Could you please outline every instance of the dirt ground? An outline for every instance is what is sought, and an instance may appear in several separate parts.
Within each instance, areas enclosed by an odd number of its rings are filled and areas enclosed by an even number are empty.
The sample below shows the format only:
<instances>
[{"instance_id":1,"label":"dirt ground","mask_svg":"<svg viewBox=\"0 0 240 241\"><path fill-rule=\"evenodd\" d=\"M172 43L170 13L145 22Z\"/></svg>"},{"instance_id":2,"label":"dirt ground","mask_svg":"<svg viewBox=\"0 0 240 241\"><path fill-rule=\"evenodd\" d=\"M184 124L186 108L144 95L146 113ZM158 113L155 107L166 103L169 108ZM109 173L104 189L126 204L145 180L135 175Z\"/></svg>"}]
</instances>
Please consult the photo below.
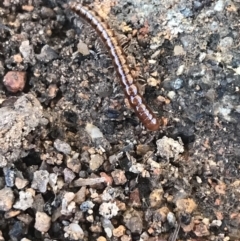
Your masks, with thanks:
<instances>
[{"instance_id":1,"label":"dirt ground","mask_svg":"<svg viewBox=\"0 0 240 241\"><path fill-rule=\"evenodd\" d=\"M116 33L123 48L135 82L149 107L163 120L163 126L157 131L152 132L145 129L130 107L116 73L109 54L94 29L71 11L66 0L1 0L0 5L0 235L0 241L76 240L165 241L187 240L196 241L219 241L240 240L240 36L240 0L234 0L174 0L106 0L84 1L83 4L89 6L102 16Z\"/></svg>"}]
</instances>

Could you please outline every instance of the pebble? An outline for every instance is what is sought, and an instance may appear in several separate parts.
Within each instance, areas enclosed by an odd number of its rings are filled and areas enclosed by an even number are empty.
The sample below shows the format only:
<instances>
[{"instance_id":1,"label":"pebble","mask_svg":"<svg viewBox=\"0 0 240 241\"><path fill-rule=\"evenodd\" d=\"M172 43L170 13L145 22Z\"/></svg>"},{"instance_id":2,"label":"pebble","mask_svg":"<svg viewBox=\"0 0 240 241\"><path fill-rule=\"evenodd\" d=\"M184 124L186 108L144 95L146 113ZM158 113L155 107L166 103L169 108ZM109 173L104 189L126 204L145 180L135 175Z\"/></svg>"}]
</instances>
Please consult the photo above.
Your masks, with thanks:
<instances>
[{"instance_id":1,"label":"pebble","mask_svg":"<svg viewBox=\"0 0 240 241\"><path fill-rule=\"evenodd\" d=\"M82 54L84 56L86 56L90 54L89 49L87 45L88 44L83 43L85 42L80 41L77 46L78 52Z\"/></svg>"},{"instance_id":2,"label":"pebble","mask_svg":"<svg viewBox=\"0 0 240 241\"><path fill-rule=\"evenodd\" d=\"M180 65L177 70L176 74L177 76L182 75L185 68L185 65Z\"/></svg>"},{"instance_id":3,"label":"pebble","mask_svg":"<svg viewBox=\"0 0 240 241\"><path fill-rule=\"evenodd\" d=\"M173 212L168 212L167 216L167 220L168 222L171 227L175 227L176 225L176 218Z\"/></svg>"},{"instance_id":4,"label":"pebble","mask_svg":"<svg viewBox=\"0 0 240 241\"><path fill-rule=\"evenodd\" d=\"M176 79L170 82L171 87L175 90L179 90L183 85L183 80L179 78Z\"/></svg>"},{"instance_id":5,"label":"pebble","mask_svg":"<svg viewBox=\"0 0 240 241\"><path fill-rule=\"evenodd\" d=\"M166 207L161 207L161 208L155 211L154 214L154 219L158 220L162 222L166 222L168 213L169 213L169 209Z\"/></svg>"},{"instance_id":6,"label":"pebble","mask_svg":"<svg viewBox=\"0 0 240 241\"><path fill-rule=\"evenodd\" d=\"M132 207L141 207L142 204L140 196L139 190L140 189L136 188L132 191L131 191L129 199L129 203L130 203Z\"/></svg>"},{"instance_id":7,"label":"pebble","mask_svg":"<svg viewBox=\"0 0 240 241\"><path fill-rule=\"evenodd\" d=\"M104 218L100 221L102 221L102 227L103 227L105 232L107 236L107 237L111 238L112 236L112 234L114 227L109 219Z\"/></svg>"},{"instance_id":8,"label":"pebble","mask_svg":"<svg viewBox=\"0 0 240 241\"><path fill-rule=\"evenodd\" d=\"M118 237L118 238L124 235L126 231L126 228L122 225L118 226L117 228L113 229L113 235L114 237Z\"/></svg>"},{"instance_id":9,"label":"pebble","mask_svg":"<svg viewBox=\"0 0 240 241\"><path fill-rule=\"evenodd\" d=\"M114 170L116 171L111 172L111 174L115 184L118 185L122 185L126 183L127 181L127 179L125 175L125 171L118 169Z\"/></svg>"},{"instance_id":10,"label":"pebble","mask_svg":"<svg viewBox=\"0 0 240 241\"><path fill-rule=\"evenodd\" d=\"M112 177L108 175L104 172L102 172L101 171L100 176L105 178L105 181L108 186L111 186L113 182L113 181Z\"/></svg>"},{"instance_id":11,"label":"pebble","mask_svg":"<svg viewBox=\"0 0 240 241\"><path fill-rule=\"evenodd\" d=\"M99 208L99 212L104 218L109 219L110 219L118 214L119 209L116 204L117 203L107 203L103 202L100 206Z\"/></svg>"},{"instance_id":12,"label":"pebble","mask_svg":"<svg viewBox=\"0 0 240 241\"><path fill-rule=\"evenodd\" d=\"M199 56L199 62L201 62L205 59L207 54L205 52L201 52Z\"/></svg>"},{"instance_id":13,"label":"pebble","mask_svg":"<svg viewBox=\"0 0 240 241\"><path fill-rule=\"evenodd\" d=\"M215 5L214 8L214 10L220 12L224 10L225 4L226 3L225 0L218 0Z\"/></svg>"},{"instance_id":14,"label":"pebble","mask_svg":"<svg viewBox=\"0 0 240 241\"><path fill-rule=\"evenodd\" d=\"M66 167L63 171L64 179L65 183L69 183L68 184L72 182L72 181L76 176L74 173L74 172L67 168Z\"/></svg>"},{"instance_id":15,"label":"pebble","mask_svg":"<svg viewBox=\"0 0 240 241\"><path fill-rule=\"evenodd\" d=\"M34 6L30 5L22 5L22 10L29 12L32 12L34 10Z\"/></svg>"},{"instance_id":16,"label":"pebble","mask_svg":"<svg viewBox=\"0 0 240 241\"><path fill-rule=\"evenodd\" d=\"M74 240L82 240L84 237L84 233L82 229L79 225L80 224L72 223L69 226L65 227L64 226L65 235L63 235L67 238Z\"/></svg>"},{"instance_id":17,"label":"pebble","mask_svg":"<svg viewBox=\"0 0 240 241\"><path fill-rule=\"evenodd\" d=\"M71 148L69 144L65 142L58 139L57 138L54 142L54 146L57 150L58 151L67 155L71 153Z\"/></svg>"},{"instance_id":18,"label":"pebble","mask_svg":"<svg viewBox=\"0 0 240 241\"><path fill-rule=\"evenodd\" d=\"M176 206L178 210L185 212L190 214L191 213L195 210L197 206L194 200L189 198L185 199L180 199L176 201Z\"/></svg>"},{"instance_id":19,"label":"pebble","mask_svg":"<svg viewBox=\"0 0 240 241\"><path fill-rule=\"evenodd\" d=\"M15 179L15 171L8 167L4 167L3 169L5 180L5 182L6 186L11 187L15 186L14 185Z\"/></svg>"},{"instance_id":20,"label":"pebble","mask_svg":"<svg viewBox=\"0 0 240 241\"><path fill-rule=\"evenodd\" d=\"M87 201L83 202L80 206L80 210L83 210L81 211L86 212L94 207L96 205L91 201Z\"/></svg>"},{"instance_id":21,"label":"pebble","mask_svg":"<svg viewBox=\"0 0 240 241\"><path fill-rule=\"evenodd\" d=\"M34 65L36 62L33 46L31 45L30 44L29 40L27 40L22 42L19 48L19 50L22 55L24 59L24 62L30 63L30 64Z\"/></svg>"},{"instance_id":22,"label":"pebble","mask_svg":"<svg viewBox=\"0 0 240 241\"><path fill-rule=\"evenodd\" d=\"M26 82L26 72L18 71L9 71L4 77L3 81L4 85L7 89L10 92L15 93L24 89Z\"/></svg>"},{"instance_id":23,"label":"pebble","mask_svg":"<svg viewBox=\"0 0 240 241\"><path fill-rule=\"evenodd\" d=\"M31 208L34 201L33 197L32 192L28 191L24 192L26 191L20 191L19 194L19 200L12 206L16 209L22 210L24 211L29 208Z\"/></svg>"},{"instance_id":24,"label":"pebble","mask_svg":"<svg viewBox=\"0 0 240 241\"><path fill-rule=\"evenodd\" d=\"M101 236L99 237L98 237L96 241L107 241L107 239L105 237Z\"/></svg>"},{"instance_id":25,"label":"pebble","mask_svg":"<svg viewBox=\"0 0 240 241\"><path fill-rule=\"evenodd\" d=\"M8 219L11 218L18 216L21 212L20 210L11 210L6 212L5 211L4 218Z\"/></svg>"},{"instance_id":26,"label":"pebble","mask_svg":"<svg viewBox=\"0 0 240 241\"><path fill-rule=\"evenodd\" d=\"M73 156L73 157L67 159L67 167L73 171L73 172L78 173L79 173L79 172L81 169L81 163L79 159L79 154L77 153L76 152Z\"/></svg>"},{"instance_id":27,"label":"pebble","mask_svg":"<svg viewBox=\"0 0 240 241\"><path fill-rule=\"evenodd\" d=\"M98 154L94 154L90 156L90 161L89 166L92 171L98 170L98 167L99 169L102 165L104 161L104 160L103 156L102 156Z\"/></svg>"},{"instance_id":28,"label":"pebble","mask_svg":"<svg viewBox=\"0 0 240 241\"><path fill-rule=\"evenodd\" d=\"M123 215L123 220L126 226L131 232L131 233L140 234L142 233L143 225L143 219L141 214L142 213L133 209L128 209Z\"/></svg>"},{"instance_id":29,"label":"pebble","mask_svg":"<svg viewBox=\"0 0 240 241\"><path fill-rule=\"evenodd\" d=\"M148 78L147 81L148 85L155 87L159 84L160 84L160 80L156 79L152 77Z\"/></svg>"},{"instance_id":30,"label":"pebble","mask_svg":"<svg viewBox=\"0 0 240 241\"><path fill-rule=\"evenodd\" d=\"M47 89L47 94L50 99L51 99L55 98L58 92L58 88L56 84L50 84L48 88Z\"/></svg>"},{"instance_id":31,"label":"pebble","mask_svg":"<svg viewBox=\"0 0 240 241\"><path fill-rule=\"evenodd\" d=\"M19 189L24 189L22 188L27 187L25 186L29 183L27 179L23 179L18 177L16 177L15 182L15 186Z\"/></svg>"},{"instance_id":32,"label":"pebble","mask_svg":"<svg viewBox=\"0 0 240 241\"><path fill-rule=\"evenodd\" d=\"M81 204L85 201L86 197L86 187L84 186L82 187L81 187L79 191L76 193L75 192L75 196L74 200L77 204Z\"/></svg>"},{"instance_id":33,"label":"pebble","mask_svg":"<svg viewBox=\"0 0 240 241\"><path fill-rule=\"evenodd\" d=\"M53 10L53 9L46 7L43 6L41 9L41 16L44 18L55 18L55 14L56 15L54 11Z\"/></svg>"},{"instance_id":34,"label":"pebble","mask_svg":"<svg viewBox=\"0 0 240 241\"><path fill-rule=\"evenodd\" d=\"M35 223L34 228L41 232L48 232L49 229L51 225L51 217L49 217L46 213L42 212L37 212L35 218Z\"/></svg>"},{"instance_id":35,"label":"pebble","mask_svg":"<svg viewBox=\"0 0 240 241\"><path fill-rule=\"evenodd\" d=\"M20 221L16 221L13 225L9 231L9 234L11 241L17 241L21 239L23 237L25 230L26 229L25 224Z\"/></svg>"},{"instance_id":36,"label":"pebble","mask_svg":"<svg viewBox=\"0 0 240 241\"><path fill-rule=\"evenodd\" d=\"M0 190L0 211L8 211L12 208L14 200L14 196L13 192L11 188L6 187Z\"/></svg>"},{"instance_id":37,"label":"pebble","mask_svg":"<svg viewBox=\"0 0 240 241\"><path fill-rule=\"evenodd\" d=\"M44 45L41 50L41 53L37 55L36 54L37 59L43 62L43 63L47 63L53 60L58 58L58 55L56 51L52 49L49 45Z\"/></svg>"},{"instance_id":38,"label":"pebble","mask_svg":"<svg viewBox=\"0 0 240 241\"><path fill-rule=\"evenodd\" d=\"M161 205L163 201L163 194L164 192L162 188L158 188L160 189L155 189L151 192L149 197L150 207L155 208L159 208Z\"/></svg>"},{"instance_id":39,"label":"pebble","mask_svg":"<svg viewBox=\"0 0 240 241\"><path fill-rule=\"evenodd\" d=\"M167 95L170 100L174 100L174 99L176 95L175 91L169 91Z\"/></svg>"},{"instance_id":40,"label":"pebble","mask_svg":"<svg viewBox=\"0 0 240 241\"><path fill-rule=\"evenodd\" d=\"M178 139L180 140L176 141L173 139L165 136L161 139L157 140L156 145L157 143L157 155L164 157L168 160L171 158L177 159L179 154L184 152L184 147L182 142L180 138Z\"/></svg>"},{"instance_id":41,"label":"pebble","mask_svg":"<svg viewBox=\"0 0 240 241\"><path fill-rule=\"evenodd\" d=\"M230 50L230 49L233 45L233 38L231 37L226 37L222 39L221 39L218 46L221 51L223 52L229 50Z\"/></svg>"},{"instance_id":42,"label":"pebble","mask_svg":"<svg viewBox=\"0 0 240 241\"><path fill-rule=\"evenodd\" d=\"M194 232L197 237L201 237L208 236L210 233L208 227L209 226L202 223L198 224L196 224L194 228Z\"/></svg>"},{"instance_id":43,"label":"pebble","mask_svg":"<svg viewBox=\"0 0 240 241\"><path fill-rule=\"evenodd\" d=\"M86 125L85 131L86 129L86 131L90 136L93 141L98 138L103 138L103 135L99 128L89 123Z\"/></svg>"},{"instance_id":44,"label":"pebble","mask_svg":"<svg viewBox=\"0 0 240 241\"><path fill-rule=\"evenodd\" d=\"M218 228L222 225L222 221L220 220L213 220L211 224L209 225L212 227L218 227Z\"/></svg>"},{"instance_id":45,"label":"pebble","mask_svg":"<svg viewBox=\"0 0 240 241\"><path fill-rule=\"evenodd\" d=\"M48 171L44 170L38 170L40 171L35 171L34 174L32 183L31 187L34 189L36 189L40 191L41 193L45 193L47 191L47 187L49 180L49 175Z\"/></svg>"}]
</instances>

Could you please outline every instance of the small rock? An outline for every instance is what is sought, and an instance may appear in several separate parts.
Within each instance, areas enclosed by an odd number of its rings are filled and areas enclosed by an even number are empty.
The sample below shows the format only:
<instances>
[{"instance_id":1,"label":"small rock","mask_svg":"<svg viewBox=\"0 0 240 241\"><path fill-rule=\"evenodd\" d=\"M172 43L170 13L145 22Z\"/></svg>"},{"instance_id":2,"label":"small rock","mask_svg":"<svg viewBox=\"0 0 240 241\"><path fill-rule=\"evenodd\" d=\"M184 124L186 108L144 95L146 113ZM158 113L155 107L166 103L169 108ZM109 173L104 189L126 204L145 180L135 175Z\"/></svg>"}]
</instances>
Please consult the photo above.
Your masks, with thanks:
<instances>
[{"instance_id":1,"label":"small rock","mask_svg":"<svg viewBox=\"0 0 240 241\"><path fill-rule=\"evenodd\" d=\"M42 212L37 212L36 215L35 219L35 223L34 228L41 232L48 232L49 229L51 225L51 217L49 217L46 213Z\"/></svg>"},{"instance_id":2,"label":"small rock","mask_svg":"<svg viewBox=\"0 0 240 241\"><path fill-rule=\"evenodd\" d=\"M118 185L122 185L126 183L127 181L127 177L126 179L125 172L122 170L118 169L112 172L111 173L112 176L115 184Z\"/></svg>"},{"instance_id":3,"label":"small rock","mask_svg":"<svg viewBox=\"0 0 240 241\"><path fill-rule=\"evenodd\" d=\"M91 201L86 201L84 202L80 205L80 209L84 212L86 212L94 207L96 205Z\"/></svg>"},{"instance_id":4,"label":"small rock","mask_svg":"<svg viewBox=\"0 0 240 241\"><path fill-rule=\"evenodd\" d=\"M119 209L116 204L117 203L102 203L99 208L99 212L104 218L109 219L110 219L118 214Z\"/></svg>"},{"instance_id":5,"label":"small rock","mask_svg":"<svg viewBox=\"0 0 240 241\"><path fill-rule=\"evenodd\" d=\"M70 215L74 212L75 212L76 207L76 203L73 201L72 200L74 199L75 195L73 192L69 192L65 193L63 198L62 200L61 213L62 215L66 215L66 216Z\"/></svg>"},{"instance_id":6,"label":"small rock","mask_svg":"<svg viewBox=\"0 0 240 241\"><path fill-rule=\"evenodd\" d=\"M102 227L103 227L105 232L107 236L107 237L111 238L112 236L112 234L114 227L109 219L103 218L102 219Z\"/></svg>"},{"instance_id":7,"label":"small rock","mask_svg":"<svg viewBox=\"0 0 240 241\"><path fill-rule=\"evenodd\" d=\"M177 70L176 74L177 76L182 75L185 67L185 65L180 65ZM181 85L183 81L180 79L178 80L181 80ZM175 82L177 81L176 79ZM176 88L175 87L175 89L176 89Z\"/></svg>"},{"instance_id":8,"label":"small rock","mask_svg":"<svg viewBox=\"0 0 240 241\"><path fill-rule=\"evenodd\" d=\"M96 241L107 241L107 239L105 237L101 236L99 237L98 237ZM0 241L1 241L1 240L0 239Z\"/></svg>"},{"instance_id":9,"label":"small rock","mask_svg":"<svg viewBox=\"0 0 240 241\"><path fill-rule=\"evenodd\" d=\"M159 84L160 84L160 80L158 80L152 77L148 78L147 81L148 85L155 87L156 86Z\"/></svg>"},{"instance_id":10,"label":"small rock","mask_svg":"<svg viewBox=\"0 0 240 241\"><path fill-rule=\"evenodd\" d=\"M82 54L84 56L86 56L90 54L89 50L87 45L81 41L80 41L77 46L78 52Z\"/></svg>"},{"instance_id":11,"label":"small rock","mask_svg":"<svg viewBox=\"0 0 240 241\"><path fill-rule=\"evenodd\" d=\"M29 40L27 40L22 42L20 47L19 48L20 51L24 59L24 63L25 62L29 63L33 65L36 63L34 52L33 46L31 45L30 44Z\"/></svg>"},{"instance_id":12,"label":"small rock","mask_svg":"<svg viewBox=\"0 0 240 241\"><path fill-rule=\"evenodd\" d=\"M231 37L226 37L222 39L221 38L219 45L218 44L219 49L223 52L230 50L233 45L233 38Z\"/></svg>"},{"instance_id":13,"label":"small rock","mask_svg":"<svg viewBox=\"0 0 240 241\"><path fill-rule=\"evenodd\" d=\"M43 6L41 9L41 14L43 18L55 18L55 11L54 13L53 9L49 8Z\"/></svg>"},{"instance_id":14,"label":"small rock","mask_svg":"<svg viewBox=\"0 0 240 241\"><path fill-rule=\"evenodd\" d=\"M74 201L78 204L81 204L85 201L86 197L86 187L84 186L80 188L80 189L75 195Z\"/></svg>"},{"instance_id":15,"label":"small rock","mask_svg":"<svg viewBox=\"0 0 240 241\"><path fill-rule=\"evenodd\" d=\"M136 234L140 234L142 233L143 225L143 219L140 212L137 211L133 209L130 209L125 212L123 216L124 220L124 222L126 226L131 232L132 233Z\"/></svg>"},{"instance_id":16,"label":"small rock","mask_svg":"<svg viewBox=\"0 0 240 241\"><path fill-rule=\"evenodd\" d=\"M113 182L113 181L112 177L108 175L104 172L102 172L101 171L100 176L105 178L105 181L108 186L111 186Z\"/></svg>"},{"instance_id":17,"label":"small rock","mask_svg":"<svg viewBox=\"0 0 240 241\"><path fill-rule=\"evenodd\" d=\"M225 195L226 191L226 184L222 182L219 183L219 184L215 186L215 191L219 194Z\"/></svg>"},{"instance_id":18,"label":"small rock","mask_svg":"<svg viewBox=\"0 0 240 241\"><path fill-rule=\"evenodd\" d=\"M41 48L41 53L38 55L36 55L37 59L45 63L47 63L53 60L58 58L58 55L55 50L54 50L48 45L44 45L42 49Z\"/></svg>"},{"instance_id":19,"label":"small rock","mask_svg":"<svg viewBox=\"0 0 240 241\"><path fill-rule=\"evenodd\" d=\"M6 188L1 189L0 192L0 211L7 211L11 209L13 205L14 199L14 195L12 189L10 188L4 187Z\"/></svg>"},{"instance_id":20,"label":"small rock","mask_svg":"<svg viewBox=\"0 0 240 241\"><path fill-rule=\"evenodd\" d=\"M174 158L175 161L177 159L179 154L184 152L184 147L180 137L178 141L176 141L173 139L165 136L161 139L157 140L156 145L157 143L157 155L161 155L159 156L164 157L168 160L171 158Z\"/></svg>"},{"instance_id":21,"label":"small rock","mask_svg":"<svg viewBox=\"0 0 240 241\"><path fill-rule=\"evenodd\" d=\"M63 172L64 176L64 181L69 184L69 183L73 182L72 181L76 176L74 173L74 172L67 168L65 168Z\"/></svg>"},{"instance_id":22,"label":"small rock","mask_svg":"<svg viewBox=\"0 0 240 241\"><path fill-rule=\"evenodd\" d=\"M67 167L73 171L73 172L78 173L79 173L79 172L81 168L81 163L79 159L79 154L77 153L75 153L72 158L68 158L67 161Z\"/></svg>"},{"instance_id":23,"label":"small rock","mask_svg":"<svg viewBox=\"0 0 240 241\"><path fill-rule=\"evenodd\" d=\"M136 188L130 193L130 198L129 196L131 206L134 207L141 207L142 203L141 200L139 190L140 189Z\"/></svg>"},{"instance_id":24,"label":"small rock","mask_svg":"<svg viewBox=\"0 0 240 241\"><path fill-rule=\"evenodd\" d=\"M18 64L22 62L23 60L20 54L17 54L13 56L13 58L14 62L18 63Z\"/></svg>"},{"instance_id":25,"label":"small rock","mask_svg":"<svg viewBox=\"0 0 240 241\"><path fill-rule=\"evenodd\" d=\"M198 224L196 224L194 228L194 232L197 237L202 237L210 235L210 233L207 225L206 225L202 223Z\"/></svg>"},{"instance_id":26,"label":"small rock","mask_svg":"<svg viewBox=\"0 0 240 241\"><path fill-rule=\"evenodd\" d=\"M136 149L137 155L141 155L142 156L146 154L147 152L151 150L151 147L149 145L139 144Z\"/></svg>"},{"instance_id":27,"label":"small rock","mask_svg":"<svg viewBox=\"0 0 240 241\"><path fill-rule=\"evenodd\" d=\"M93 154L92 156L91 154L89 166L92 171L94 171L98 169L103 164L104 160L103 156L102 156L98 154Z\"/></svg>"},{"instance_id":28,"label":"small rock","mask_svg":"<svg viewBox=\"0 0 240 241\"><path fill-rule=\"evenodd\" d=\"M0 231L0 241L5 241L4 237L3 239L2 231Z\"/></svg>"},{"instance_id":29,"label":"small rock","mask_svg":"<svg viewBox=\"0 0 240 241\"><path fill-rule=\"evenodd\" d=\"M118 238L124 235L126 231L126 228L122 225L118 226L117 228L113 229L113 235L114 237L118 237Z\"/></svg>"},{"instance_id":30,"label":"small rock","mask_svg":"<svg viewBox=\"0 0 240 241\"><path fill-rule=\"evenodd\" d=\"M175 90L178 90L182 88L183 84L183 80L179 78L176 79L170 82L171 87Z\"/></svg>"},{"instance_id":31,"label":"small rock","mask_svg":"<svg viewBox=\"0 0 240 241\"><path fill-rule=\"evenodd\" d=\"M75 223L71 223L69 226L65 227L64 226L65 235L63 236L70 238L68 239L77 240L82 240L84 237L84 233L82 229L79 225Z\"/></svg>"},{"instance_id":32,"label":"small rock","mask_svg":"<svg viewBox=\"0 0 240 241\"><path fill-rule=\"evenodd\" d=\"M6 186L8 187L12 187L14 186L15 178L15 171L10 168L6 167L3 168L3 169L5 180Z\"/></svg>"},{"instance_id":33,"label":"small rock","mask_svg":"<svg viewBox=\"0 0 240 241\"><path fill-rule=\"evenodd\" d=\"M176 225L176 218L174 214L175 213L169 212L168 212L167 216L167 220L171 227L175 227Z\"/></svg>"},{"instance_id":34,"label":"small rock","mask_svg":"<svg viewBox=\"0 0 240 241\"><path fill-rule=\"evenodd\" d=\"M11 239L11 241L16 241L20 240L23 236L25 232L26 228L24 224L24 223L21 222L21 221L18 221L14 222L14 223L9 232L9 235Z\"/></svg>"},{"instance_id":35,"label":"small rock","mask_svg":"<svg viewBox=\"0 0 240 241\"><path fill-rule=\"evenodd\" d=\"M22 5L22 10L29 12L32 12L34 10L34 6L30 5Z\"/></svg>"},{"instance_id":36,"label":"small rock","mask_svg":"<svg viewBox=\"0 0 240 241\"><path fill-rule=\"evenodd\" d=\"M159 209L154 212L154 220L157 220L161 222L166 222L168 213L170 212L168 208L167 207L163 207Z\"/></svg>"},{"instance_id":37,"label":"small rock","mask_svg":"<svg viewBox=\"0 0 240 241\"><path fill-rule=\"evenodd\" d=\"M56 84L50 84L47 90L47 94L50 99L51 99L55 98L58 92L58 88Z\"/></svg>"},{"instance_id":38,"label":"small rock","mask_svg":"<svg viewBox=\"0 0 240 241\"><path fill-rule=\"evenodd\" d=\"M71 148L69 144L65 142L58 139L57 138L54 142L54 146L57 150L58 151L67 155L71 153Z\"/></svg>"},{"instance_id":39,"label":"small rock","mask_svg":"<svg viewBox=\"0 0 240 241\"><path fill-rule=\"evenodd\" d=\"M86 129L86 131L90 136L93 141L98 138L103 138L103 135L99 128L89 123L86 125L85 131Z\"/></svg>"},{"instance_id":40,"label":"small rock","mask_svg":"<svg viewBox=\"0 0 240 241\"><path fill-rule=\"evenodd\" d=\"M199 56L199 62L201 62L206 58L207 54L205 52L201 52Z\"/></svg>"},{"instance_id":41,"label":"small rock","mask_svg":"<svg viewBox=\"0 0 240 241\"><path fill-rule=\"evenodd\" d=\"M222 225L222 221L220 220L213 220L211 224L209 225L212 227L218 227L218 228Z\"/></svg>"},{"instance_id":42,"label":"small rock","mask_svg":"<svg viewBox=\"0 0 240 241\"><path fill-rule=\"evenodd\" d=\"M174 91L169 91L167 95L170 100L173 100L175 98L176 94Z\"/></svg>"},{"instance_id":43,"label":"small rock","mask_svg":"<svg viewBox=\"0 0 240 241\"><path fill-rule=\"evenodd\" d=\"M4 85L7 89L9 91L13 93L15 93L24 89L26 81L26 72L14 71L9 71L4 77L3 81Z\"/></svg>"},{"instance_id":44,"label":"small rock","mask_svg":"<svg viewBox=\"0 0 240 241\"><path fill-rule=\"evenodd\" d=\"M6 212L5 211L4 218L8 219L11 218L18 216L21 212L20 210L11 210Z\"/></svg>"},{"instance_id":45,"label":"small rock","mask_svg":"<svg viewBox=\"0 0 240 241\"><path fill-rule=\"evenodd\" d=\"M31 192L25 191L27 192L23 191L20 191L19 194L19 201L18 201L12 206L16 209L19 209L24 211L29 208L31 208L34 201L33 197Z\"/></svg>"},{"instance_id":46,"label":"small rock","mask_svg":"<svg viewBox=\"0 0 240 241\"><path fill-rule=\"evenodd\" d=\"M187 198L189 199L180 199L176 201L176 205L178 210L191 214L196 208L197 206L193 199Z\"/></svg>"},{"instance_id":47,"label":"small rock","mask_svg":"<svg viewBox=\"0 0 240 241\"><path fill-rule=\"evenodd\" d=\"M15 186L19 189L24 189L22 188L27 187L25 186L29 183L27 179L23 179L18 177L16 177L15 182Z\"/></svg>"},{"instance_id":48,"label":"small rock","mask_svg":"<svg viewBox=\"0 0 240 241\"><path fill-rule=\"evenodd\" d=\"M161 205L163 201L163 194L164 192L162 188L160 189L156 189L152 191L149 197L150 207L155 208L159 208Z\"/></svg>"},{"instance_id":49,"label":"small rock","mask_svg":"<svg viewBox=\"0 0 240 241\"><path fill-rule=\"evenodd\" d=\"M223 11L226 3L224 0L218 0L215 5L214 8L214 10L219 12Z\"/></svg>"},{"instance_id":50,"label":"small rock","mask_svg":"<svg viewBox=\"0 0 240 241\"><path fill-rule=\"evenodd\" d=\"M41 193L45 193L47 191L47 187L49 180L49 175L48 171L44 170L38 170L40 171L36 171L35 170L34 175L31 187L34 189L38 189Z\"/></svg>"},{"instance_id":51,"label":"small rock","mask_svg":"<svg viewBox=\"0 0 240 241\"><path fill-rule=\"evenodd\" d=\"M178 45L177 44L174 48L174 55L176 56L181 55L185 55L186 53L182 46Z\"/></svg>"}]
</instances>

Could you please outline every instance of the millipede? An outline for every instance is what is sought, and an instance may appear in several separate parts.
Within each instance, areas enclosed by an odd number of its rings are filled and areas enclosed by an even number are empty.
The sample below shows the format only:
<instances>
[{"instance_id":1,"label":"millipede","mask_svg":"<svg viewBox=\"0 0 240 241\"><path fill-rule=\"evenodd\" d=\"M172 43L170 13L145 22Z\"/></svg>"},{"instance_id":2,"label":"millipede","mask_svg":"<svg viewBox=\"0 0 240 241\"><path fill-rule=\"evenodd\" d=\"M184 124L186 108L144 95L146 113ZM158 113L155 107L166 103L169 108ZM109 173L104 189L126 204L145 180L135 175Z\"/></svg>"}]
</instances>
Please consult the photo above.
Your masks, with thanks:
<instances>
[{"instance_id":1,"label":"millipede","mask_svg":"<svg viewBox=\"0 0 240 241\"><path fill-rule=\"evenodd\" d=\"M87 6L84 6L78 3L70 2L70 9L74 12L81 18L91 25L92 27L97 33L106 47L112 59L117 75L124 90L125 95L135 113L144 126L149 130L154 131L159 129L161 125L161 120L156 117L152 110L148 107L140 94L138 89L134 82L133 77L127 64L126 57L120 44L114 32L99 14L91 9Z\"/></svg>"}]
</instances>

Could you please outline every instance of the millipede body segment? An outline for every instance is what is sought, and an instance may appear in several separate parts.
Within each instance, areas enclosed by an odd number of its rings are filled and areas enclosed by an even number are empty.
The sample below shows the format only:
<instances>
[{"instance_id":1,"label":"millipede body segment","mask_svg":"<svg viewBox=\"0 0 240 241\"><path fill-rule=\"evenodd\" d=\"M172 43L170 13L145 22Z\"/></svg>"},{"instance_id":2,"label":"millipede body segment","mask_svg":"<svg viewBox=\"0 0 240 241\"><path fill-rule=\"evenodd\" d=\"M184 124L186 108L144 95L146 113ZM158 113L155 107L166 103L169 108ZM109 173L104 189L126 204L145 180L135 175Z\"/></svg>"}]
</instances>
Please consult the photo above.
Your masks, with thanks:
<instances>
[{"instance_id":1,"label":"millipede body segment","mask_svg":"<svg viewBox=\"0 0 240 241\"><path fill-rule=\"evenodd\" d=\"M73 11L80 17L89 23L96 31L105 45L109 52L111 56L118 76L121 84L124 89L125 95L128 99L131 106L140 120L146 128L152 131L158 130L162 122L159 120L145 103L142 97L139 93L139 91L135 84L129 68L126 62L126 58L121 46L118 41L114 32L104 20L104 19L95 12L86 6L82 6L81 4L71 2L70 5L71 10Z\"/></svg>"}]
</instances>

